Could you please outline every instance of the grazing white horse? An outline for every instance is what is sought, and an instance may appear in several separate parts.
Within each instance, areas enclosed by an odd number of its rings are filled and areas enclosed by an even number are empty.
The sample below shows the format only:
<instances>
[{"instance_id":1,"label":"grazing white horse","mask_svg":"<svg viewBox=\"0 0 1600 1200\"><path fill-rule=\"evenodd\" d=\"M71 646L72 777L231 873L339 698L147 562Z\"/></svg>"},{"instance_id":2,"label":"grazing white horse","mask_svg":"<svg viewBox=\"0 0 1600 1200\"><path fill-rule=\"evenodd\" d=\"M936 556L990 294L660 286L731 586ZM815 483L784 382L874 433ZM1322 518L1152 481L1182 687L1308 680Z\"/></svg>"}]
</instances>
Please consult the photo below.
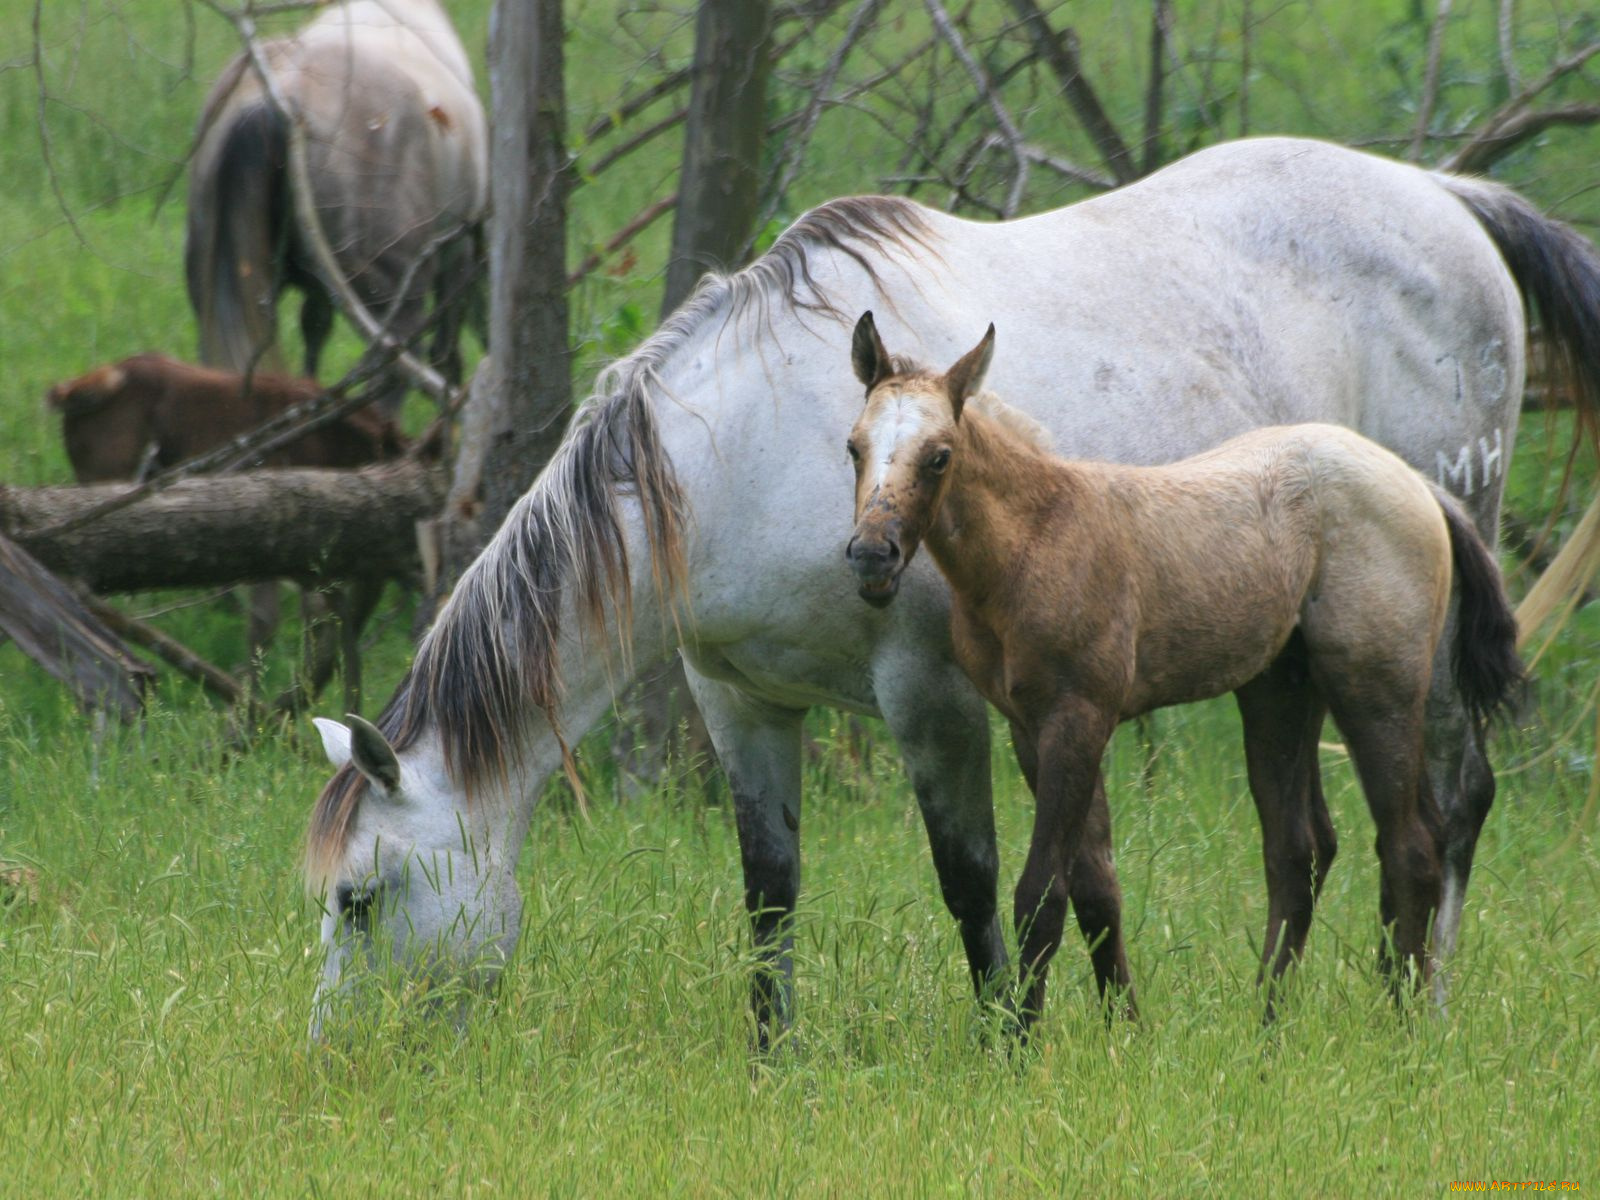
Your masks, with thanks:
<instances>
[{"instance_id":1,"label":"grazing white horse","mask_svg":"<svg viewBox=\"0 0 1600 1200\"><path fill-rule=\"evenodd\" d=\"M1123 190L1061 210L1000 224L970 223L894 197L838 200L808 213L755 265L728 278L711 278L653 337L603 375L551 463L459 583L378 725L320 723L336 772L311 817L307 874L328 899L321 933L327 957L312 1028L376 939L417 970L468 970L491 979L516 940L521 905L513 875L538 791L574 740L596 723L629 673L681 646L692 687L732 785L754 938L766 961L753 990L762 1042L788 1011L789 921L799 886L802 713L816 703L882 715L898 740L926 823L936 869L980 988L1004 975L985 705L952 659L948 592L926 559L905 572L898 602L882 612L859 603L838 535L851 521L851 467L840 446L860 407L847 353L854 317L873 307L888 339L922 361L951 361L991 318L1035 352L996 365L992 386L1027 403L1064 455L1133 463L1175 461L1256 426L1316 421L1345 424L1384 444L1455 492L1491 541L1522 394L1527 302L1577 366L1586 406L1600 405L1600 254L1510 191L1313 141L1262 138L1209 148ZM1445 662L1428 705L1428 764L1447 839L1436 949L1453 947L1472 851L1494 784ZM1088 841L1071 869L1071 902L1100 914L1119 902L1107 834Z\"/></svg>"}]
</instances>

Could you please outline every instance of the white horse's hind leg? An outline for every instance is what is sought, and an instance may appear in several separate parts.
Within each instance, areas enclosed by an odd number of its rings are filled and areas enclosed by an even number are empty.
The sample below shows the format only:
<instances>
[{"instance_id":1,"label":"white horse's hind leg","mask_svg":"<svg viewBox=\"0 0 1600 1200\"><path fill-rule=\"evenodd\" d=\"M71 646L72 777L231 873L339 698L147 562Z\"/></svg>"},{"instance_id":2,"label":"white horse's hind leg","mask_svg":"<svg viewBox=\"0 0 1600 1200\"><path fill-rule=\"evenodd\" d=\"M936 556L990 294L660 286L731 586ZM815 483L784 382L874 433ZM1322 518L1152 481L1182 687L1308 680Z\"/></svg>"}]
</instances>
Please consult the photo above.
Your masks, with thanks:
<instances>
[{"instance_id":1,"label":"white horse's hind leg","mask_svg":"<svg viewBox=\"0 0 1600 1200\"><path fill-rule=\"evenodd\" d=\"M998 859L990 775L987 711L984 702L953 663L909 655L896 655L891 669L875 671L875 688L880 709L898 742L924 820L943 898L959 926L975 990L981 996L993 994L1006 977L1007 959L997 908Z\"/></svg>"},{"instance_id":2,"label":"white horse's hind leg","mask_svg":"<svg viewBox=\"0 0 1600 1200\"><path fill-rule=\"evenodd\" d=\"M767 1050L774 1036L788 1026L792 1016L793 947L792 920L800 883L801 741L802 710L776 707L754 698L728 684L706 678L686 663L687 679L733 793L745 883L745 896L757 955L761 960L751 989L758 1049Z\"/></svg>"}]
</instances>

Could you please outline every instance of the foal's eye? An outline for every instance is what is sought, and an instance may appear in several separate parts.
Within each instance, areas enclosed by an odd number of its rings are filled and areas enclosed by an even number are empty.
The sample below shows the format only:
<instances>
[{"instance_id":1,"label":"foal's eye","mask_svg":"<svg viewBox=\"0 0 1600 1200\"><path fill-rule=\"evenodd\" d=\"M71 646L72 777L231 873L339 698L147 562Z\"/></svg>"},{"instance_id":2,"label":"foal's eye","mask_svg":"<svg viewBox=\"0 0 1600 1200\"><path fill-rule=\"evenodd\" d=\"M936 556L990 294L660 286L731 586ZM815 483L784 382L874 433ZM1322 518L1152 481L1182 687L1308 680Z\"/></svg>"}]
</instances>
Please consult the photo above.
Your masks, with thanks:
<instances>
[{"instance_id":1,"label":"foal's eye","mask_svg":"<svg viewBox=\"0 0 1600 1200\"><path fill-rule=\"evenodd\" d=\"M941 473L947 468L951 459L951 451L947 448L942 448L933 454L927 461L927 469L936 474Z\"/></svg>"},{"instance_id":2,"label":"foal's eye","mask_svg":"<svg viewBox=\"0 0 1600 1200\"><path fill-rule=\"evenodd\" d=\"M859 463L860 459L860 452L854 440L847 442L847 452L852 462Z\"/></svg>"}]
</instances>

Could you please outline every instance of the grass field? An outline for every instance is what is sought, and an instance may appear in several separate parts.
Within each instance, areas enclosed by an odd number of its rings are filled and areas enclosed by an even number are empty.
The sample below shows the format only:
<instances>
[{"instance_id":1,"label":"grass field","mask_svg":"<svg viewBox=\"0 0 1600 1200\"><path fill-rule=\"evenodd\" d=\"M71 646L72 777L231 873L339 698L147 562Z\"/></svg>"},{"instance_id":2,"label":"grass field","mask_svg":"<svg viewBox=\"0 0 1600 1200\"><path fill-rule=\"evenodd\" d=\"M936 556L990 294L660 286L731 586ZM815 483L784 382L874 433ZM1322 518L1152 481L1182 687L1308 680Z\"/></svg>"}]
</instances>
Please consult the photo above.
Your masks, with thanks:
<instances>
[{"instance_id":1,"label":"grass field","mask_svg":"<svg viewBox=\"0 0 1600 1200\"><path fill-rule=\"evenodd\" d=\"M521 869L527 900L521 947L498 993L458 1031L390 1005L332 1050L309 1050L304 1033L316 973L314 911L295 874L306 814L327 773L310 730L268 730L247 753L231 748L225 717L180 680L165 678L145 724L95 739L62 692L12 646L0 646L0 863L0 1095L0 1196L256 1194L645 1195L1442 1194L1453 1180L1565 1180L1600 1188L1600 845L1594 833L1595 714L1583 708L1600 668L1600 606L1589 605L1540 663L1531 704L1495 742L1502 792L1479 849L1448 1016L1397 1017L1375 973L1377 889L1371 825L1346 763L1328 752L1329 800L1342 843L1285 1019L1263 1034L1252 978L1266 911L1259 839L1228 703L1160 715L1157 786L1146 796L1134 739L1119 736L1108 769L1142 1024L1104 1027L1083 953L1064 949L1036 1047L1014 1056L986 1040L909 790L881 728L858 745L829 713L815 714L807 784L796 1031L779 1056L753 1060L745 1011L749 950L732 817L681 770L653 796L577 818L558 793L539 811ZM40 156L27 5L0 10L0 482L32 485L68 478L57 434L38 403L49 383L146 347L186 353L194 336L180 281L181 203L153 209L207 80L230 50L225 31L202 9L190 34L165 1L45 7L52 127L58 184L83 238L64 222ZM1420 58L1426 30L1399 1L1282 8L1258 46L1251 126L1363 137L1407 127L1400 68ZM685 31L669 15L645 13L616 33L610 5L575 10L569 49L576 127L605 104L652 41L681 57ZM595 351L618 348L654 314L665 226L638 244L638 267L588 284L578 296L574 333ZM1593 231L1600 135L1575 130L1508 161L1506 178ZM1115 116L1138 112L1142 25L1131 6L1087 6L1080 29ZM575 248L601 240L672 181L667 143L575 199ZM862 125L825 124L796 204L878 185ZM1566 423L1529 419L1519 440L1508 503L1536 520L1553 510ZM243 654L238 615L178 593L127 600L219 663ZM1492 44L1492 4L1461 2L1444 103L1464 112L1495 100L1472 54ZM1000 735L994 753L1004 890L1021 864L1032 807ZM369 650L369 686L385 696L409 655L407 601L391 596ZM1528 3L1524 73L1536 74L1560 11L1578 42L1584 14ZM596 796L611 794L604 729L583 754ZM1088 154L1043 99L1027 114L1032 137L1056 120L1064 153ZM1191 33L1238 4L1178 4ZM486 2L459 14L470 44L482 45ZM1180 117L1234 132L1234 110ZM1586 501L1596 477L1583 459L1575 496Z\"/></svg>"}]
</instances>

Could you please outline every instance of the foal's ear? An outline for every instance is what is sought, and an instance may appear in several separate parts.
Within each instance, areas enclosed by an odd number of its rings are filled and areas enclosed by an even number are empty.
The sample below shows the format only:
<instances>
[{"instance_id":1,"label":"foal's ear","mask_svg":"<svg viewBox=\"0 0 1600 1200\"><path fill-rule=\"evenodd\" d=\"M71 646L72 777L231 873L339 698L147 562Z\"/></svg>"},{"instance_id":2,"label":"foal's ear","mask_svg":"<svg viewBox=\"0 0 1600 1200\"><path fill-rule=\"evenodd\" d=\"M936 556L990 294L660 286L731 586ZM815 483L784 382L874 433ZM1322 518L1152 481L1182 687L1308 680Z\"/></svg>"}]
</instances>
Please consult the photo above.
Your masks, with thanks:
<instances>
[{"instance_id":1,"label":"foal's ear","mask_svg":"<svg viewBox=\"0 0 1600 1200\"><path fill-rule=\"evenodd\" d=\"M855 327L852 344L852 364L856 375L869 392L893 373L890 357L878 333L871 310L862 315Z\"/></svg>"},{"instance_id":2,"label":"foal's ear","mask_svg":"<svg viewBox=\"0 0 1600 1200\"><path fill-rule=\"evenodd\" d=\"M959 420L965 402L980 390L990 364L994 346L995 328L992 322L979 344L961 358L950 368L945 377L947 393L953 409L955 418Z\"/></svg>"},{"instance_id":3,"label":"foal's ear","mask_svg":"<svg viewBox=\"0 0 1600 1200\"><path fill-rule=\"evenodd\" d=\"M383 735L375 726L356 714L346 714L350 736L351 762L360 773L387 795L398 791L400 780L400 767L396 754Z\"/></svg>"}]
</instances>

